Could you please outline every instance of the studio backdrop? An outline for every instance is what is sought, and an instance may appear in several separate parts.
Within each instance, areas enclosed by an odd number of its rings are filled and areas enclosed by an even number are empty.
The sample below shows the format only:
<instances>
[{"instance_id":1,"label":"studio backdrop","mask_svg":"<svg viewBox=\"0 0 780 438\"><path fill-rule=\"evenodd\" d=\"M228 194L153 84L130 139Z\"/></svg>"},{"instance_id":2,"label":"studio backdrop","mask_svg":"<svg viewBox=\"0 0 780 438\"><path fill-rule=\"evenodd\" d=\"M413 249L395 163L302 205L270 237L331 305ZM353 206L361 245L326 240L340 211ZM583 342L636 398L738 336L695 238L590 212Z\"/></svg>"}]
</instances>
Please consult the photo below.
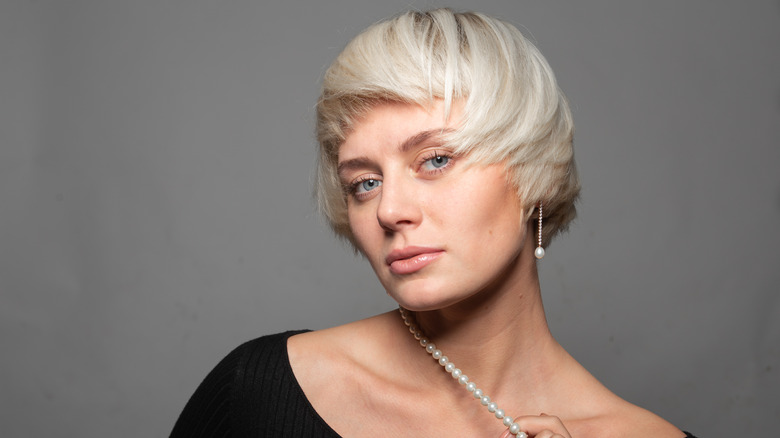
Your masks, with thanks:
<instances>
[{"instance_id":1,"label":"studio backdrop","mask_svg":"<svg viewBox=\"0 0 780 438\"><path fill-rule=\"evenodd\" d=\"M333 237L318 214L311 196L315 160L314 107L323 70L353 36L373 22L409 8L448 7L479 10L515 23L542 49L572 105L576 127L575 147L583 188L578 217L568 233L554 241L539 264L543 294L553 335L581 362L616 393L703 437L754 436L780 431L780 40L780 5L775 1L497 1L435 3L427 1L192 1L4 0L0 5L0 436L165 437L200 380L225 354L242 341L288 329L323 328L394 309L366 262Z\"/></svg>"}]
</instances>

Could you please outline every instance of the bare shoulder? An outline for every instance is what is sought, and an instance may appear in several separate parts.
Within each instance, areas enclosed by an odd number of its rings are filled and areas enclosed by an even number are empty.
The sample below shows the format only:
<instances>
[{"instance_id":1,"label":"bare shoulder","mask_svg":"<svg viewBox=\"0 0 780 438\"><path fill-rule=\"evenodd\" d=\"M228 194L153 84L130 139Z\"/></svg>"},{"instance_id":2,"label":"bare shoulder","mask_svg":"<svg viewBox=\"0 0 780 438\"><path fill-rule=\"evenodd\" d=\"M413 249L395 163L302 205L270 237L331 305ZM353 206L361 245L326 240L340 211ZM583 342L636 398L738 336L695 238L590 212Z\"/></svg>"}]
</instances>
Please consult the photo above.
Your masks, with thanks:
<instances>
[{"instance_id":1,"label":"bare shoulder","mask_svg":"<svg viewBox=\"0 0 780 438\"><path fill-rule=\"evenodd\" d=\"M610 410L597 417L574 422L579 433L573 436L589 437L644 438L649 436L661 438L684 438L685 434L679 428L657 415L645 409L620 399Z\"/></svg>"},{"instance_id":2,"label":"bare shoulder","mask_svg":"<svg viewBox=\"0 0 780 438\"><path fill-rule=\"evenodd\" d=\"M626 402L628 406L624 415L625 421L618 423L624 427L619 436L631 438L632 437L640 438L641 437L652 436L660 438L683 438L684 434L679 428L657 415L645 409Z\"/></svg>"},{"instance_id":3,"label":"bare shoulder","mask_svg":"<svg viewBox=\"0 0 780 438\"><path fill-rule=\"evenodd\" d=\"M373 317L326 329L302 333L289 337L287 345L291 364L295 371L311 368L312 363L318 366L325 366L330 362L337 361L339 365L352 361L367 353L377 345L377 341L386 336L385 322L388 318L386 313Z\"/></svg>"},{"instance_id":4,"label":"bare shoulder","mask_svg":"<svg viewBox=\"0 0 780 438\"><path fill-rule=\"evenodd\" d=\"M620 397L605 386L572 357L561 348L568 360L562 377L558 378L557 394L563 394L564 398L556 399L556 406L566 407L560 413L561 418L572 436L578 438L644 438L648 437L665 438L685 438L685 433L668 421L648 410L633 404ZM551 408L548 412L555 413Z\"/></svg>"},{"instance_id":5,"label":"bare shoulder","mask_svg":"<svg viewBox=\"0 0 780 438\"><path fill-rule=\"evenodd\" d=\"M403 415L393 411L394 406L405 406L397 401L416 387L404 386L406 382L399 379L398 373L389 372L387 367L393 360L393 348L386 348L398 342L397 319L390 319L387 313L371 318L328 329L295 335L288 340L288 354L293 373L307 399L320 417L342 436L377 436L371 430L380 412L391 417L403 418Z\"/></svg>"},{"instance_id":6,"label":"bare shoulder","mask_svg":"<svg viewBox=\"0 0 780 438\"><path fill-rule=\"evenodd\" d=\"M323 377L333 378L342 375L349 374L344 371L357 364L355 360L367 348L365 343L361 342L360 334L365 332L367 326L373 325L366 320L362 320L344 325L326 329L298 334L289 338L287 346L290 363L296 377L303 388L307 389L312 388L311 384L324 381ZM334 370L342 370L333 374Z\"/></svg>"}]
</instances>

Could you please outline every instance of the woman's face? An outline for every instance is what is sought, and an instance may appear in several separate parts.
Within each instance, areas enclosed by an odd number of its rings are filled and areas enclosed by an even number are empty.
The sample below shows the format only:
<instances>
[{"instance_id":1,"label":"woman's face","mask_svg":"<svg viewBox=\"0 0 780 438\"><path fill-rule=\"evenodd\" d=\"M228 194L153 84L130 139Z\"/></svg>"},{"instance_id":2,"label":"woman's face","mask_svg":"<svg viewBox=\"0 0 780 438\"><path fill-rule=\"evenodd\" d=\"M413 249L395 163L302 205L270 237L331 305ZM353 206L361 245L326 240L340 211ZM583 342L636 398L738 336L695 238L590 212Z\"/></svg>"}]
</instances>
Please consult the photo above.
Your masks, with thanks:
<instances>
[{"instance_id":1,"label":"woman's face","mask_svg":"<svg viewBox=\"0 0 780 438\"><path fill-rule=\"evenodd\" d=\"M457 125L460 115L455 105L449 123L443 123L443 104L440 100L428 111L420 106L391 103L377 105L358 122L339 150L339 177L348 194L348 215L351 229L358 246L367 258L387 292L403 306L412 310L434 310L454 304L477 293L505 286L513 271L517 271L526 233L522 209L515 190L508 182L504 165L467 164L465 158L455 156L443 146L438 134Z\"/></svg>"}]
</instances>

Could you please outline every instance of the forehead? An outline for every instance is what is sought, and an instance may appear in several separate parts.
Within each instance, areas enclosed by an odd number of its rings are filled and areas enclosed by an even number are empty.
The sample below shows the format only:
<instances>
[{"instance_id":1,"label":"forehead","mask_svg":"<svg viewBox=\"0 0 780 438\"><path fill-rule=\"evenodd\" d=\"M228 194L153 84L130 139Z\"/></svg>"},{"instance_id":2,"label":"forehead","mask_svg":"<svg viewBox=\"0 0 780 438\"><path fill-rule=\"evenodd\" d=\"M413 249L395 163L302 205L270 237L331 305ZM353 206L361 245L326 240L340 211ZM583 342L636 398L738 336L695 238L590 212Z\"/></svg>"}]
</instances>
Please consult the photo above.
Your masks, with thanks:
<instances>
[{"instance_id":1,"label":"forehead","mask_svg":"<svg viewBox=\"0 0 780 438\"><path fill-rule=\"evenodd\" d=\"M339 149L338 154L339 162L383 150L401 149L417 136L423 136L410 143L417 143L434 137L439 133L451 130L459 119L459 115L454 112L446 121L443 101L437 99L432 105L425 107L416 104L394 103L381 103L374 106L369 110L355 123Z\"/></svg>"}]
</instances>

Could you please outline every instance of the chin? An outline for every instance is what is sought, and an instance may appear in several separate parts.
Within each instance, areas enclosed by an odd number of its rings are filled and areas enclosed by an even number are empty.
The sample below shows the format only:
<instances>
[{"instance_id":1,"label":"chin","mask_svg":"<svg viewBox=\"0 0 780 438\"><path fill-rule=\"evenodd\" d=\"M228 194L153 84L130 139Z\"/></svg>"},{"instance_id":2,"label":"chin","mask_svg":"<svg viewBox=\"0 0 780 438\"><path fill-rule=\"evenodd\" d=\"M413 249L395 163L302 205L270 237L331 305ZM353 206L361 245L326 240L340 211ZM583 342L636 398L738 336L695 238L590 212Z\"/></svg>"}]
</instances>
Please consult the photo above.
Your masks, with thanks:
<instances>
[{"instance_id":1,"label":"chin","mask_svg":"<svg viewBox=\"0 0 780 438\"><path fill-rule=\"evenodd\" d=\"M453 295L451 287L420 284L420 282L411 282L400 287L392 288L386 288L388 293L400 306L412 311L427 311L443 309L460 301L466 297Z\"/></svg>"}]
</instances>

